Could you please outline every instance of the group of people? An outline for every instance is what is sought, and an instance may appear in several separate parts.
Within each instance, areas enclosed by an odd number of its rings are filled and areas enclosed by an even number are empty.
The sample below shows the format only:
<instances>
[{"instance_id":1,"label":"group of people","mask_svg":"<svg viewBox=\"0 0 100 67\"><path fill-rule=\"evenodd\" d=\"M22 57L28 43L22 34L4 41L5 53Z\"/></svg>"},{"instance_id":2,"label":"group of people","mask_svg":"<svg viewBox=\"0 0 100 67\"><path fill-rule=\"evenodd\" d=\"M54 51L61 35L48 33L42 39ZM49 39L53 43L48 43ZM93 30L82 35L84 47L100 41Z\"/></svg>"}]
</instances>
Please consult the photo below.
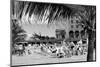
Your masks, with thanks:
<instances>
[{"instance_id":1,"label":"group of people","mask_svg":"<svg viewBox=\"0 0 100 67\"><path fill-rule=\"evenodd\" d=\"M67 42L63 41L59 43L55 43L49 44L51 43L47 43L43 44L45 43L34 44L28 43L24 43L16 44L15 47L15 53L19 55L27 55L25 54L29 55L35 52L40 53L44 53L50 55L52 55L53 57L53 55L60 58L61 57L70 57L74 55L83 55L87 53L87 46L88 48L87 39L85 42L82 40L78 41L73 41Z\"/></svg>"}]
</instances>

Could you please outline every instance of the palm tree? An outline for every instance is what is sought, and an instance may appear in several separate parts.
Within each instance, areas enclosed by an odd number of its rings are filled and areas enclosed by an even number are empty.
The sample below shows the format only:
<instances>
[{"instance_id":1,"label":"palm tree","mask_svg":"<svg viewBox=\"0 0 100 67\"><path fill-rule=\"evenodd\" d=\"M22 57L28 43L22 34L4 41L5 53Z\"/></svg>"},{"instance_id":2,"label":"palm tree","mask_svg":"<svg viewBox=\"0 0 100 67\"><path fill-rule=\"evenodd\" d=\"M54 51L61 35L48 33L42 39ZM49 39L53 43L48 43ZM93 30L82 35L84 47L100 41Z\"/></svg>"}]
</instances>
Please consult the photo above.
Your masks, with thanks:
<instances>
[{"instance_id":1,"label":"palm tree","mask_svg":"<svg viewBox=\"0 0 100 67\"><path fill-rule=\"evenodd\" d=\"M82 6L85 8L84 12L79 11L79 12L76 13L81 17L81 22L77 24L85 26L84 27L84 32L86 30L88 34L88 41L89 39L88 44L88 50L87 61L95 61L93 59L94 55L93 57L94 49L94 48L96 45L95 41L96 37L96 7L94 6Z\"/></svg>"},{"instance_id":2,"label":"palm tree","mask_svg":"<svg viewBox=\"0 0 100 67\"><path fill-rule=\"evenodd\" d=\"M12 18L11 27L11 36L12 34L11 39L11 43L13 51L11 52L13 53L15 49L14 48L14 44L17 42L25 41L26 34L24 34L25 32L19 25L17 22L17 20L13 20Z\"/></svg>"},{"instance_id":3,"label":"palm tree","mask_svg":"<svg viewBox=\"0 0 100 67\"><path fill-rule=\"evenodd\" d=\"M11 28L12 40L12 44L16 43L15 42L24 40L24 39L26 36L25 32L26 33L22 28L21 25L21 18L20 18L22 14L24 9L23 9L26 3L27 2L22 2L14 0L11 0L11 6L12 4L11 11Z\"/></svg>"},{"instance_id":4,"label":"palm tree","mask_svg":"<svg viewBox=\"0 0 100 67\"><path fill-rule=\"evenodd\" d=\"M90 7L86 7L87 15L85 16L88 16L88 19L83 21L87 21L82 23L85 25L85 29L86 29L89 36L88 37L89 41L88 42L88 50L87 61L95 61L96 59L95 60L93 59L94 55L93 57L94 49L94 48L96 45L95 41L96 37L96 7L94 6L88 6ZM96 50L96 49L95 48L95 50Z\"/></svg>"}]
</instances>

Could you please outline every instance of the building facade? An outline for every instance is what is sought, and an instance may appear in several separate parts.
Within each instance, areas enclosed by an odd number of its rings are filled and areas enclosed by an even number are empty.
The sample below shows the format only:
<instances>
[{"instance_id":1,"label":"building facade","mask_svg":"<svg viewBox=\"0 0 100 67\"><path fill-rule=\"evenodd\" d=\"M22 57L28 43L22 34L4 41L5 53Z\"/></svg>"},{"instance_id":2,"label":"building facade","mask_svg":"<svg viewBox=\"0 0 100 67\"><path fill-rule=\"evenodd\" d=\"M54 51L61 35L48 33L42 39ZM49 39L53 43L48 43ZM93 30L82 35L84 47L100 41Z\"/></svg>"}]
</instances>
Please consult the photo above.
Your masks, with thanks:
<instances>
[{"instance_id":1,"label":"building facade","mask_svg":"<svg viewBox=\"0 0 100 67\"><path fill-rule=\"evenodd\" d=\"M87 32L84 28L84 25L79 24L79 23L83 22L78 19L77 18L79 17L76 16L72 18L71 18L69 22L68 21L69 25L68 28L69 26L69 30L66 31L66 29L56 29L55 33L56 31L56 38L59 39L71 39L75 40L86 39L88 36ZM68 38L66 38L67 35ZM67 33L69 34L66 34Z\"/></svg>"}]
</instances>

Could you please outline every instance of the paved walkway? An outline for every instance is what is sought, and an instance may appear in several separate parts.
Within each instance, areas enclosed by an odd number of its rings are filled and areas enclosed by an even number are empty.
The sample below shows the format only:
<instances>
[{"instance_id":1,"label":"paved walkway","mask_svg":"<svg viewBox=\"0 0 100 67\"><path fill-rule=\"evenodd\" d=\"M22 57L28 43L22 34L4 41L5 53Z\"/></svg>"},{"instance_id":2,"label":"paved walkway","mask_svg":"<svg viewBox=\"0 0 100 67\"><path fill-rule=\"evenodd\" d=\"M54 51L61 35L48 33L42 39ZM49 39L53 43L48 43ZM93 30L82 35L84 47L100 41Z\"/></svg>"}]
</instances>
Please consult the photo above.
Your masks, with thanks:
<instances>
[{"instance_id":1,"label":"paved walkway","mask_svg":"<svg viewBox=\"0 0 100 67\"><path fill-rule=\"evenodd\" d=\"M69 58L52 58L48 56L38 55L40 54L33 53L32 55L18 56L12 56L12 65L25 65L36 64L40 64L51 63L55 63L68 62L82 61L86 61L87 57L86 55L77 56L73 56Z\"/></svg>"}]
</instances>

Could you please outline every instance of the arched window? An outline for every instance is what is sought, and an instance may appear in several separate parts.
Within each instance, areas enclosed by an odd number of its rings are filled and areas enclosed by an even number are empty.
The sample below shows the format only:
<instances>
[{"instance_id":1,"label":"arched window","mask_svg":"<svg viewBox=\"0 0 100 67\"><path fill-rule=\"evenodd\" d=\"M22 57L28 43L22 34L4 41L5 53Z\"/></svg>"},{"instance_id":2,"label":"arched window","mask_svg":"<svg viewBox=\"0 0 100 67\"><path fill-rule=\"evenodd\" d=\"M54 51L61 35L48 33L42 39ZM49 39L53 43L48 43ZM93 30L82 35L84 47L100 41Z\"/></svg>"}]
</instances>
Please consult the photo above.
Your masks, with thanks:
<instances>
[{"instance_id":1,"label":"arched window","mask_svg":"<svg viewBox=\"0 0 100 67\"><path fill-rule=\"evenodd\" d=\"M79 36L79 31L75 31L75 37L78 38Z\"/></svg>"},{"instance_id":2,"label":"arched window","mask_svg":"<svg viewBox=\"0 0 100 67\"><path fill-rule=\"evenodd\" d=\"M82 38L83 36L84 38L85 32L83 29L80 33Z\"/></svg>"},{"instance_id":3,"label":"arched window","mask_svg":"<svg viewBox=\"0 0 100 67\"><path fill-rule=\"evenodd\" d=\"M74 32L72 31L69 32L69 37L72 38L74 38Z\"/></svg>"}]
</instances>

